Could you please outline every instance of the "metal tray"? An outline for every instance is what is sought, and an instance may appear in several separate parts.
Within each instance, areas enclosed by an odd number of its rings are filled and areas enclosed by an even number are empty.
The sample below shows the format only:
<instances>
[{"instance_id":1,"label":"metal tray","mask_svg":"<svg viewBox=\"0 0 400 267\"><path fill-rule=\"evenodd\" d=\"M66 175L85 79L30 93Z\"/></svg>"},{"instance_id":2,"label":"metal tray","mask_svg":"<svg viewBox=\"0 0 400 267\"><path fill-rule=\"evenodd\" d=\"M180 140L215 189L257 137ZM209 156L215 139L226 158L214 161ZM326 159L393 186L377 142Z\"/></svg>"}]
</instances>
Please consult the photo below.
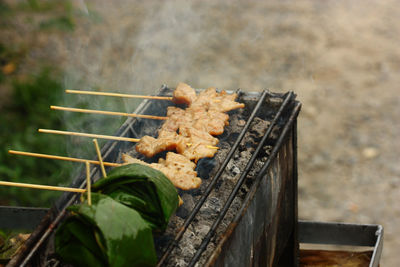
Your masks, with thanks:
<instances>
[{"instance_id":1,"label":"metal tray","mask_svg":"<svg viewBox=\"0 0 400 267\"><path fill-rule=\"evenodd\" d=\"M358 224L340 223L317 222L313 221L299 221L299 242L306 244L335 245L361 247L373 247L372 255L369 267L378 267L383 247L383 235L384 231L381 225Z\"/></svg>"}]
</instances>

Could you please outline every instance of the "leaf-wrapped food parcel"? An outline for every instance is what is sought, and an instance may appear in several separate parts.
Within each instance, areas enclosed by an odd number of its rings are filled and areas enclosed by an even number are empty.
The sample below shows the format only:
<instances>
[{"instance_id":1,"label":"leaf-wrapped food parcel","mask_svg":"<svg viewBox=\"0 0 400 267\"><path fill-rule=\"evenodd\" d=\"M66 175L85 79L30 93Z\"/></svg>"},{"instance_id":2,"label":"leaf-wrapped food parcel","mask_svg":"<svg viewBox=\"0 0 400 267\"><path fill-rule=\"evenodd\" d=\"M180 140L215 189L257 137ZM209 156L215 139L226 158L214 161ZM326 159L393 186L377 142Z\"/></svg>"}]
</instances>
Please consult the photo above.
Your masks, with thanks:
<instances>
[{"instance_id":1,"label":"leaf-wrapped food parcel","mask_svg":"<svg viewBox=\"0 0 400 267\"><path fill-rule=\"evenodd\" d=\"M135 163L115 168L108 174L107 178L101 179L92 185L92 190L96 192L100 192L109 196L123 204L138 211L142 216L151 226L155 231L164 231L167 226L170 217L175 211L179 204L177 190L167 177L161 172L145 165Z\"/></svg>"},{"instance_id":2,"label":"leaf-wrapped food parcel","mask_svg":"<svg viewBox=\"0 0 400 267\"><path fill-rule=\"evenodd\" d=\"M105 195L96 193L92 193L92 205L90 206L85 203L69 207L73 215L69 217L57 231L55 241L56 252L63 260L76 266L111 266L115 267L130 266L155 266L157 259L153 242L152 231L147 222L143 220L139 213Z\"/></svg>"}]
</instances>

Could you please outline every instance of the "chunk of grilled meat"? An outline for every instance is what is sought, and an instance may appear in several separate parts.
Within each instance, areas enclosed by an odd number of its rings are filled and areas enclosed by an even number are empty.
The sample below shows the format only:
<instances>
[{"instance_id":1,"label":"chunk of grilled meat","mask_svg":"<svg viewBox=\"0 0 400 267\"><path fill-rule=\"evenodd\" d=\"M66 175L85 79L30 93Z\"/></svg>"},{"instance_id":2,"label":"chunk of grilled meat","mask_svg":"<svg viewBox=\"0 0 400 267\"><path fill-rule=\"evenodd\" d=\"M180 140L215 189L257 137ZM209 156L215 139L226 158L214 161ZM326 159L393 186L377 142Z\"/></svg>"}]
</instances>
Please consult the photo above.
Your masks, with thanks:
<instances>
[{"instance_id":1,"label":"chunk of grilled meat","mask_svg":"<svg viewBox=\"0 0 400 267\"><path fill-rule=\"evenodd\" d=\"M149 136L143 136L140 140L135 147L136 151L150 158L159 153L163 151L175 150L177 146L183 138L176 133L177 132L172 132L164 131L162 135L156 138Z\"/></svg>"},{"instance_id":2,"label":"chunk of grilled meat","mask_svg":"<svg viewBox=\"0 0 400 267\"><path fill-rule=\"evenodd\" d=\"M224 90L218 93L214 87L211 87L199 93L195 100L191 102L190 108L196 108L200 107L206 110L211 110L221 112L227 112L235 109L242 108L245 106L243 103L239 103L235 101L237 94L235 93L231 94L227 94Z\"/></svg>"},{"instance_id":3,"label":"chunk of grilled meat","mask_svg":"<svg viewBox=\"0 0 400 267\"><path fill-rule=\"evenodd\" d=\"M196 98L196 93L194 89L190 86L184 83L179 83L173 93L173 102L177 104L185 104L190 105Z\"/></svg>"},{"instance_id":4,"label":"chunk of grilled meat","mask_svg":"<svg viewBox=\"0 0 400 267\"><path fill-rule=\"evenodd\" d=\"M149 166L162 172L174 185L174 186L183 190L188 190L198 188L201 184L201 179L197 176L197 172L194 170L197 165L184 156L172 152L168 152L165 159L160 158L158 163L152 163L150 164L138 159L132 157L126 154L122 154L122 159L126 164L137 163L143 164Z\"/></svg>"},{"instance_id":5,"label":"chunk of grilled meat","mask_svg":"<svg viewBox=\"0 0 400 267\"><path fill-rule=\"evenodd\" d=\"M194 89L190 86L184 83L179 83L177 87L173 93L173 101L178 104L186 104L190 107L200 107L206 110L210 109L215 111L224 112L244 107L244 103L239 103L235 101L237 95L236 93L228 94L223 90L217 93L216 88L212 87L202 91L197 96Z\"/></svg>"}]
</instances>

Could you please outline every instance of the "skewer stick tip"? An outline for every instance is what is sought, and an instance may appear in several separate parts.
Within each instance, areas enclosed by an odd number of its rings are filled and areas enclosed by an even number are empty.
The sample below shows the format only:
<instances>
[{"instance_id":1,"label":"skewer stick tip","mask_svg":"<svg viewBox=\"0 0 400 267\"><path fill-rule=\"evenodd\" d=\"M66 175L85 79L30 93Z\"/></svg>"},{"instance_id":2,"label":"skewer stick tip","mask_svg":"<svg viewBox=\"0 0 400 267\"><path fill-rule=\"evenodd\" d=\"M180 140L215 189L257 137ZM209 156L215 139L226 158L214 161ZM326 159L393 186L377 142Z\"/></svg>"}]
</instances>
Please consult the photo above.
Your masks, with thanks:
<instances>
[{"instance_id":1,"label":"skewer stick tip","mask_svg":"<svg viewBox=\"0 0 400 267\"><path fill-rule=\"evenodd\" d=\"M88 161L85 162L86 166L86 177L87 195L88 205L91 206L91 187L90 170L90 162Z\"/></svg>"},{"instance_id":2,"label":"skewer stick tip","mask_svg":"<svg viewBox=\"0 0 400 267\"><path fill-rule=\"evenodd\" d=\"M100 162L100 165L103 176L105 179L107 176L107 172L106 174L105 168L104 166L102 157L99 145L98 144L97 139L93 139L93 140L95 147L99 162Z\"/></svg>"},{"instance_id":3,"label":"skewer stick tip","mask_svg":"<svg viewBox=\"0 0 400 267\"><path fill-rule=\"evenodd\" d=\"M100 161L82 159L78 158L74 158L70 157L60 156L45 154L36 153L28 152L21 151L9 150L9 153L12 154L18 155L35 157L42 158L51 159L55 159L59 160L76 162L85 163L83 162L88 161L92 164L100 164ZM122 165L123 164L117 163L108 162L104 162L102 163L106 166L117 167Z\"/></svg>"},{"instance_id":4,"label":"skewer stick tip","mask_svg":"<svg viewBox=\"0 0 400 267\"><path fill-rule=\"evenodd\" d=\"M48 190L59 191L68 192L83 193L87 190L84 189L76 188L65 187L57 186L53 186L36 184L20 183L4 181L0 181L0 186L11 186L18 187L35 189Z\"/></svg>"},{"instance_id":5,"label":"skewer stick tip","mask_svg":"<svg viewBox=\"0 0 400 267\"><path fill-rule=\"evenodd\" d=\"M218 149L220 148L216 146L206 145L207 148L214 149ZM192 143L187 143L187 145L188 147L192 146Z\"/></svg>"}]
</instances>

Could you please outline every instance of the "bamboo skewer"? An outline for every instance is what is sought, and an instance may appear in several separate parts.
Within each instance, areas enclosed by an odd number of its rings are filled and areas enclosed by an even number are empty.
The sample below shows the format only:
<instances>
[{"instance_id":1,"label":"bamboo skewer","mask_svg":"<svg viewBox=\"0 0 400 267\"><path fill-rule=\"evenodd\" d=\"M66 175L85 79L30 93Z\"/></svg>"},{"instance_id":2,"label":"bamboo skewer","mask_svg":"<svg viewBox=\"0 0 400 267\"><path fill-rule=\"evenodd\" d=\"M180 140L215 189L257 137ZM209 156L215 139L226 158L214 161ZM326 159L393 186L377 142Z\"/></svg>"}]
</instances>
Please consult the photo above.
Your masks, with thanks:
<instances>
[{"instance_id":1,"label":"bamboo skewer","mask_svg":"<svg viewBox=\"0 0 400 267\"><path fill-rule=\"evenodd\" d=\"M164 100L173 101L174 99L173 97L163 96L157 96L143 95L125 94L121 93L103 92L92 91L76 90L70 90L68 89L64 91L67 93L76 94L87 95L106 96L118 97L123 98L136 98L145 99ZM212 101L217 102L221 102L221 100L219 99L215 99Z\"/></svg>"},{"instance_id":2,"label":"bamboo skewer","mask_svg":"<svg viewBox=\"0 0 400 267\"><path fill-rule=\"evenodd\" d=\"M87 191L85 189L56 186L40 185L36 184L22 183L10 182L4 181L0 181L0 185L5 186L12 186L26 188L39 189L46 190L61 191L70 192L83 193Z\"/></svg>"},{"instance_id":3,"label":"bamboo skewer","mask_svg":"<svg viewBox=\"0 0 400 267\"><path fill-rule=\"evenodd\" d=\"M93 139L93 140L95 147L97 155L99 160L102 173L104 178L108 177L107 176L103 162L102 155L101 157L101 152L98 144L97 139Z\"/></svg>"},{"instance_id":4,"label":"bamboo skewer","mask_svg":"<svg viewBox=\"0 0 400 267\"><path fill-rule=\"evenodd\" d=\"M35 153L19 151L11 150L9 150L10 155L11 154L36 157L42 158L53 159L68 161L84 163L87 161L92 164L95 164L100 165L100 163L99 161L83 159L77 158L60 156L44 154ZM107 166L116 167L121 166L123 165L118 163L104 162L104 165Z\"/></svg>"},{"instance_id":5,"label":"bamboo skewer","mask_svg":"<svg viewBox=\"0 0 400 267\"><path fill-rule=\"evenodd\" d=\"M161 96L155 96L141 95L125 94L119 93L101 92L91 91L71 90L65 90L66 93L77 94L93 95L104 96L122 97L125 98L137 98L148 99L163 100L167 100L172 101L173 99L173 97Z\"/></svg>"},{"instance_id":6,"label":"bamboo skewer","mask_svg":"<svg viewBox=\"0 0 400 267\"><path fill-rule=\"evenodd\" d=\"M219 147L216 146L206 145L207 148L213 149L217 149L218 151ZM192 143L187 143L186 145L189 147L193 145Z\"/></svg>"},{"instance_id":7,"label":"bamboo skewer","mask_svg":"<svg viewBox=\"0 0 400 267\"><path fill-rule=\"evenodd\" d=\"M87 197L88 205L91 206L91 187L90 170L90 165L89 161L86 161L86 180L87 184L86 182L87 190ZM102 164L103 168L105 167Z\"/></svg>"},{"instance_id":8,"label":"bamboo skewer","mask_svg":"<svg viewBox=\"0 0 400 267\"><path fill-rule=\"evenodd\" d=\"M54 110L58 110L76 112L85 113L98 114L107 115L120 116L135 117L148 119L165 120L169 117L147 115L130 113L120 112L105 111L99 110L81 109L79 108L75 108L56 106L50 106L50 108Z\"/></svg>"},{"instance_id":9,"label":"bamboo skewer","mask_svg":"<svg viewBox=\"0 0 400 267\"><path fill-rule=\"evenodd\" d=\"M67 131L54 130L46 129L39 129L38 132L43 133L57 134L64 135L77 136L86 137L97 138L113 140L121 141L134 142L139 142L140 140L141 139L124 137L112 136L95 134L83 133Z\"/></svg>"},{"instance_id":10,"label":"bamboo skewer","mask_svg":"<svg viewBox=\"0 0 400 267\"><path fill-rule=\"evenodd\" d=\"M139 142L140 140L141 139L133 138L122 137L103 135L95 134L83 133L67 131L54 130L48 129L39 129L38 131L42 133L56 134L65 135L88 137L106 139L120 141L135 142ZM219 147L215 146L207 145L208 148L215 149L219 149ZM189 143L186 145L190 146L193 144Z\"/></svg>"}]
</instances>

